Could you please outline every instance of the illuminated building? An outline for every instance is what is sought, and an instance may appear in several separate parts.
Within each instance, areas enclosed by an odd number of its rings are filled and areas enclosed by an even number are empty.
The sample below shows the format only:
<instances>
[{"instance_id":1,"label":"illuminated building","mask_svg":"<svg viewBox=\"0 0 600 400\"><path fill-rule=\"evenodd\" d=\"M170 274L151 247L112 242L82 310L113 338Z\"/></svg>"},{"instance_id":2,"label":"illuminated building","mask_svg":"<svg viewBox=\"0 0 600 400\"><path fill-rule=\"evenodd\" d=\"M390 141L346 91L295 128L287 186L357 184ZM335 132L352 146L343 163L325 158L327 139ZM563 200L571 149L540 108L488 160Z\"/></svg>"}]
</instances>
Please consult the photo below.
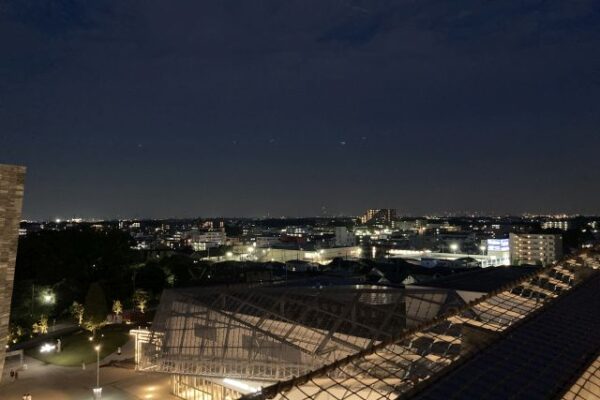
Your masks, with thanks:
<instances>
[{"instance_id":1,"label":"illuminated building","mask_svg":"<svg viewBox=\"0 0 600 400\"><path fill-rule=\"evenodd\" d=\"M495 291L420 327L307 373L246 394L241 398L247 400L355 400L414 399L443 400L451 398L478 399L537 399L600 400L600 356L600 314L596 311L600 300L600 272L596 269L600 263L600 257L596 252L593 263L572 258L519 279L499 291Z\"/></svg>"},{"instance_id":2,"label":"illuminated building","mask_svg":"<svg viewBox=\"0 0 600 400\"><path fill-rule=\"evenodd\" d=\"M295 246L291 247L280 246L267 248L257 249L255 255L258 261L267 262L272 261L284 263L291 260L308 261L320 264L327 264L335 258L351 259L360 258L362 254L362 249L358 246L322 247L318 247L311 243L302 245L302 247Z\"/></svg>"},{"instance_id":3,"label":"illuminated building","mask_svg":"<svg viewBox=\"0 0 600 400\"><path fill-rule=\"evenodd\" d=\"M1 379L5 355L9 324L11 299L12 295L15 264L19 232L19 226L24 188L25 168L20 166L0 165L0 379Z\"/></svg>"},{"instance_id":4,"label":"illuminated building","mask_svg":"<svg viewBox=\"0 0 600 400\"><path fill-rule=\"evenodd\" d=\"M566 231L570 229L570 221L568 220L547 220L549 221L544 221L541 226L542 226L542 229L557 229Z\"/></svg>"},{"instance_id":5,"label":"illuminated building","mask_svg":"<svg viewBox=\"0 0 600 400\"><path fill-rule=\"evenodd\" d=\"M499 261L497 265L511 265L510 252L510 239L487 239L485 249L487 252L488 257L493 257Z\"/></svg>"},{"instance_id":6,"label":"illuminated building","mask_svg":"<svg viewBox=\"0 0 600 400\"><path fill-rule=\"evenodd\" d=\"M362 224L368 224L370 223L387 225L396 220L396 209L369 209L360 219Z\"/></svg>"},{"instance_id":7,"label":"illuminated building","mask_svg":"<svg viewBox=\"0 0 600 400\"><path fill-rule=\"evenodd\" d=\"M460 261L470 259L474 261L478 266L483 268L507 265L511 264L509 263L504 256L498 256L493 254L483 255L460 253L446 253L432 252L428 250L412 250L390 249L388 252L390 258L399 258L425 267L448 266L460 266Z\"/></svg>"},{"instance_id":8,"label":"illuminated building","mask_svg":"<svg viewBox=\"0 0 600 400\"><path fill-rule=\"evenodd\" d=\"M581 253L549 267L537 269L467 303L453 290L435 289L407 289L359 285L333 287L247 286L168 290L163 295L151 331L135 332L137 369L172 375L172 392L184 400L240 398L251 400L276 399L299 400L371 400L405 398L511 398L510 394L524 394L520 398L599 399L581 395L581 389L595 390L593 385L600 376L594 366L600 350L600 314L596 311L600 300L600 256L596 253ZM512 384L499 385L499 375Z\"/></svg>"},{"instance_id":9,"label":"illuminated building","mask_svg":"<svg viewBox=\"0 0 600 400\"><path fill-rule=\"evenodd\" d=\"M559 260L562 256L562 251L563 243L561 234L519 234L511 233L509 237L510 239L510 245L511 263L515 265L521 265L525 264L532 265L548 265Z\"/></svg>"},{"instance_id":10,"label":"illuminated building","mask_svg":"<svg viewBox=\"0 0 600 400\"><path fill-rule=\"evenodd\" d=\"M252 287L241 285L236 287L194 288L165 291L150 332L136 332L136 358L138 369L172 374L173 393L184 399L203 399L202 394L224 399L223 393L235 398L277 381L300 375L393 337L398 333L432 319L455 307L462 307L465 303L454 291L441 289L425 290L414 290L366 285L352 285L314 288L310 287L268 286Z\"/></svg>"},{"instance_id":11,"label":"illuminated building","mask_svg":"<svg viewBox=\"0 0 600 400\"><path fill-rule=\"evenodd\" d=\"M189 235L187 242L195 251L203 251L209 248L216 247L220 246L225 244L227 239L224 230L210 230L206 231L192 231Z\"/></svg>"}]
</instances>

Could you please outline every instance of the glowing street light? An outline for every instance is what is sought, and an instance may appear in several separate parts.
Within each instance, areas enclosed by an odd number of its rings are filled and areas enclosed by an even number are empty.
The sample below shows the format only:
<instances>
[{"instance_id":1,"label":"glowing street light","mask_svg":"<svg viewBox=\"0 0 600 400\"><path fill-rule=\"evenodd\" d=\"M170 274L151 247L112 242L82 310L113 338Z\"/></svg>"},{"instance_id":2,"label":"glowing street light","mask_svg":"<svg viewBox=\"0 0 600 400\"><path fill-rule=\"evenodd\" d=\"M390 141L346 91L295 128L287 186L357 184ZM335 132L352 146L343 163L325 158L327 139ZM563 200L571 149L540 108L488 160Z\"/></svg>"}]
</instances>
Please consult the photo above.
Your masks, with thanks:
<instances>
[{"instance_id":1,"label":"glowing street light","mask_svg":"<svg viewBox=\"0 0 600 400\"><path fill-rule=\"evenodd\" d=\"M450 250L454 253L456 253L458 251L459 247L457 243L454 243L450 244Z\"/></svg>"},{"instance_id":2,"label":"glowing street light","mask_svg":"<svg viewBox=\"0 0 600 400\"><path fill-rule=\"evenodd\" d=\"M42 291L39 295L39 301L44 304L50 305L55 303L56 297L54 293L51 289L47 288Z\"/></svg>"},{"instance_id":3,"label":"glowing street light","mask_svg":"<svg viewBox=\"0 0 600 400\"><path fill-rule=\"evenodd\" d=\"M99 369L100 357L99 359L101 346L97 344L94 348L97 354L96 377L96 386L93 390L94 399L101 399L102 389L99 384Z\"/></svg>"},{"instance_id":4,"label":"glowing street light","mask_svg":"<svg viewBox=\"0 0 600 400\"><path fill-rule=\"evenodd\" d=\"M55 345L48 343L44 343L40 348L40 352L42 353L46 353L54 351L56 349L56 345Z\"/></svg>"}]
</instances>

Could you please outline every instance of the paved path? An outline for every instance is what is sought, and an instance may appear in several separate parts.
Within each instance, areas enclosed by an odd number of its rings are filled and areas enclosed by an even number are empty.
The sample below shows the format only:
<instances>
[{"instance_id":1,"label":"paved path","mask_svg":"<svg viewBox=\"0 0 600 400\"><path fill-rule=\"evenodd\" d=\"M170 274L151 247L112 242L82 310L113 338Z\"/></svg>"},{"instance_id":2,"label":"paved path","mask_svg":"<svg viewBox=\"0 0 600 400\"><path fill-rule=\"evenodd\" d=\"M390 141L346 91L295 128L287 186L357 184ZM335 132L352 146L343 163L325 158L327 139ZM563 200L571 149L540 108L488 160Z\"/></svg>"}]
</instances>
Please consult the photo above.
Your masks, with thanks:
<instances>
[{"instance_id":1,"label":"paved path","mask_svg":"<svg viewBox=\"0 0 600 400\"><path fill-rule=\"evenodd\" d=\"M64 367L47 364L30 357L24 357L28 368L19 372L19 380L12 382L9 375L10 368L17 368L19 364L18 360L7 360L0 386L0 400L21 400L21 396L28 391L32 395L32 400L92 400L92 390L96 382L96 363L88 364L85 371L78 367ZM103 389L103 400L176 399L173 395L169 394L169 376L162 374L155 374L136 372L129 369L110 367L100 367L100 382ZM130 357L130 344L123 347L123 355L117 359ZM100 361L101 366L112 359L112 355Z\"/></svg>"}]
</instances>

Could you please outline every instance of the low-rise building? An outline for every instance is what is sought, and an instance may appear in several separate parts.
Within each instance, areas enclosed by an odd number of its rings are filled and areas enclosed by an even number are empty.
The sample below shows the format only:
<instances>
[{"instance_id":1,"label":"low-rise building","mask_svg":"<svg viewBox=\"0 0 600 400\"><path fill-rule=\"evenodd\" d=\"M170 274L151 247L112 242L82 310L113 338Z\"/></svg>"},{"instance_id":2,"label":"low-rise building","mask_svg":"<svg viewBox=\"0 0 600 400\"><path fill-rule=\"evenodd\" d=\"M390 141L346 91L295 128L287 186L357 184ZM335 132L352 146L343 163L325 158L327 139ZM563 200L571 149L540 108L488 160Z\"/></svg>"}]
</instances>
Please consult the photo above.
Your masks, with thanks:
<instances>
[{"instance_id":1,"label":"low-rise building","mask_svg":"<svg viewBox=\"0 0 600 400\"><path fill-rule=\"evenodd\" d=\"M188 236L187 243L192 247L194 251L203 251L209 248L217 247L225 244L227 239L224 230L209 230L207 231L192 231Z\"/></svg>"}]
</instances>

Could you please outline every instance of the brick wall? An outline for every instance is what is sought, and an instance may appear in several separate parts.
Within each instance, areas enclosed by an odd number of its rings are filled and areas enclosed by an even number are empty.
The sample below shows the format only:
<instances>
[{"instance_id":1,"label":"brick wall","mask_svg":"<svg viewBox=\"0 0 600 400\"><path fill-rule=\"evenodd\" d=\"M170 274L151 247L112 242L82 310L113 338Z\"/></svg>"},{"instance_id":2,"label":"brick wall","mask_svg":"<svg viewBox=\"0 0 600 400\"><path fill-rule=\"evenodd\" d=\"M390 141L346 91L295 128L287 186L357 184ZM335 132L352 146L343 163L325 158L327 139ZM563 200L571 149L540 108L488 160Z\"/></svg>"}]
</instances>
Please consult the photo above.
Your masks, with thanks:
<instances>
[{"instance_id":1,"label":"brick wall","mask_svg":"<svg viewBox=\"0 0 600 400\"><path fill-rule=\"evenodd\" d=\"M10 313L10 308L13 285L15 264L18 240L18 234L24 188L25 167L0 164L0 379L1 379L4 362L5 348L8 335L8 328Z\"/></svg>"}]
</instances>

